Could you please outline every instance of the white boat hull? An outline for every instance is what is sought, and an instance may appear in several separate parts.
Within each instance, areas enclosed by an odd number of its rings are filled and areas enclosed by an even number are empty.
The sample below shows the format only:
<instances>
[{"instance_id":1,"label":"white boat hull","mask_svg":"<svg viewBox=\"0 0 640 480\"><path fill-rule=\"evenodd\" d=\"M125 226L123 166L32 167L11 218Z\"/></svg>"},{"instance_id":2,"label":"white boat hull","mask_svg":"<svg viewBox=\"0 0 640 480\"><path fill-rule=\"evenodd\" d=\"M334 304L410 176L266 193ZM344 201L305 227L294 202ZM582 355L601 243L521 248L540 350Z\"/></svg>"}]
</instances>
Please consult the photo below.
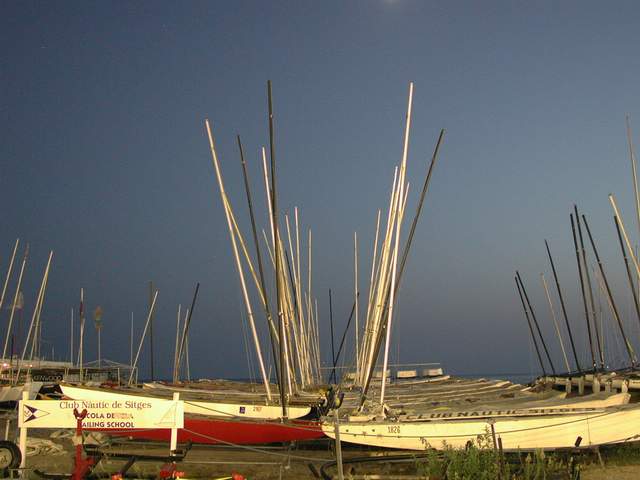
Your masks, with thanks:
<instances>
[{"instance_id":1,"label":"white boat hull","mask_svg":"<svg viewBox=\"0 0 640 480\"><path fill-rule=\"evenodd\" d=\"M269 420L281 418L283 409L278 405L270 405L251 403L231 403L188 400L183 397L185 414L196 414L215 417L234 417ZM79 400L118 400L130 398L134 396L138 398L158 398L148 395L125 392L121 392L117 390L80 387L61 384L60 386L64 395L69 398ZM311 407L303 407L289 406L288 411L288 418L293 419L304 417L310 413Z\"/></svg>"},{"instance_id":2,"label":"white boat hull","mask_svg":"<svg viewBox=\"0 0 640 480\"><path fill-rule=\"evenodd\" d=\"M424 450L428 448L442 449L448 446L455 448L464 448L468 442L490 435L492 420L497 436L501 438L504 450L519 450L552 449L573 447L580 436L582 447L640 440L640 405L630 405L602 409L544 409L524 411L507 411L503 414L479 418L483 412L458 412L462 417L446 419L435 417L430 420L408 421L349 421L339 425L340 441L372 446L412 450ZM326 422L322 425L324 433L331 438L336 438L333 423Z\"/></svg>"}]
</instances>

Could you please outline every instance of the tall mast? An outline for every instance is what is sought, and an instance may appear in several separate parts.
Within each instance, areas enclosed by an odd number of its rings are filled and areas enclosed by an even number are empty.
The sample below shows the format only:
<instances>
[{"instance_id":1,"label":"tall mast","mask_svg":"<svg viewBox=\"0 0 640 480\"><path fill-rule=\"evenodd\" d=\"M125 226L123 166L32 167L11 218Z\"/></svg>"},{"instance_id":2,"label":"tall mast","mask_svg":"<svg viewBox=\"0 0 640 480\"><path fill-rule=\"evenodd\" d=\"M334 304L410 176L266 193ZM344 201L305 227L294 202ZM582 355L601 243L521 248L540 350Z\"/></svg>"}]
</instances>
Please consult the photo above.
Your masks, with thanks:
<instances>
[{"instance_id":1,"label":"tall mast","mask_svg":"<svg viewBox=\"0 0 640 480\"><path fill-rule=\"evenodd\" d=\"M542 371L543 375L546 376L546 372L542 358L538 346L526 305L524 300L518 276L515 276L515 281L519 295L525 315L531 336Z\"/></svg>"},{"instance_id":2,"label":"tall mast","mask_svg":"<svg viewBox=\"0 0 640 480\"><path fill-rule=\"evenodd\" d=\"M287 400L284 388L285 348L284 320L282 302L282 296L280 280L281 272L282 268L279 250L280 246L278 222L278 214L276 180L276 164L274 134L274 121L272 91L272 85L269 79L267 83L268 103L268 114L270 149L271 187L272 218L274 233L274 247L275 267L276 289L276 306L278 317L278 328L280 343L279 361L280 365L280 376L279 387L283 418L287 418L288 414L287 407Z\"/></svg>"},{"instance_id":3,"label":"tall mast","mask_svg":"<svg viewBox=\"0 0 640 480\"><path fill-rule=\"evenodd\" d=\"M197 297L199 290L200 283L198 282L196 285L190 309L188 309L186 318L185 318L183 326L183 331L178 352L175 373L175 381L179 380L180 374L180 368L185 354L185 350L189 347L187 345L189 331L192 315L194 310ZM269 395L269 391L267 388L267 392Z\"/></svg>"},{"instance_id":4,"label":"tall mast","mask_svg":"<svg viewBox=\"0 0 640 480\"><path fill-rule=\"evenodd\" d=\"M19 243L19 237L15 243L13 251L7 272L3 286L2 292L0 296L0 312L3 305L6 292L13 268L14 262L18 247Z\"/></svg>"},{"instance_id":5,"label":"tall mast","mask_svg":"<svg viewBox=\"0 0 640 480\"><path fill-rule=\"evenodd\" d=\"M522 280L518 271L516 271L516 275L518 279L528 307L530 313L544 349L547 359L551 367L553 374L556 375L556 371L551 358L542 334L534 312Z\"/></svg>"},{"instance_id":6,"label":"tall mast","mask_svg":"<svg viewBox=\"0 0 640 480\"><path fill-rule=\"evenodd\" d=\"M233 228L231 217L231 208L225 191L214 141L210 126L209 121L205 119L205 123L212 157L212 161L214 168L227 222L232 248L241 286L242 293L249 322L251 329L257 356L268 399L271 400L271 395L269 383L266 373L258 336L254 320L253 312L246 284L235 235Z\"/></svg>"},{"instance_id":7,"label":"tall mast","mask_svg":"<svg viewBox=\"0 0 640 480\"><path fill-rule=\"evenodd\" d=\"M636 314L638 320L640 323L640 305L636 291L628 260L623 242L618 221L618 217L614 216L614 221L616 228L619 241L625 265L628 280L631 292L633 297Z\"/></svg>"},{"instance_id":8,"label":"tall mast","mask_svg":"<svg viewBox=\"0 0 640 480\"><path fill-rule=\"evenodd\" d=\"M24 271L29 251L29 245L27 244L23 258L16 288L16 290L12 304L10 316L8 324L7 333L5 339L3 353L1 358L6 359L8 344L11 333L13 320L20 292Z\"/></svg>"},{"instance_id":9,"label":"tall mast","mask_svg":"<svg viewBox=\"0 0 640 480\"><path fill-rule=\"evenodd\" d=\"M570 370L570 368L564 345L553 305L549 292L546 280L544 274L541 274L541 278L543 286L549 305L554 325L558 338L566 368L568 373Z\"/></svg>"},{"instance_id":10,"label":"tall mast","mask_svg":"<svg viewBox=\"0 0 640 480\"><path fill-rule=\"evenodd\" d=\"M276 353L278 338L273 321L267 293L262 256L258 238L250 186L247 168L240 136L238 134L237 139L240 155L240 159L242 168L246 194L250 217L253 237L258 265L259 272L260 286L262 290L265 304L264 307L266 315L271 342L272 354L276 371L276 378L280 378L279 376L278 363L275 359L277 358Z\"/></svg>"},{"instance_id":11,"label":"tall mast","mask_svg":"<svg viewBox=\"0 0 640 480\"><path fill-rule=\"evenodd\" d=\"M635 357L632 346L628 340L624 330L623 324L617 309L606 275L591 233L585 216L583 214L582 217L598 265L602 279L606 288L606 292L615 318L617 322L626 347L627 352L629 356L631 367L635 367Z\"/></svg>"},{"instance_id":12,"label":"tall mast","mask_svg":"<svg viewBox=\"0 0 640 480\"><path fill-rule=\"evenodd\" d=\"M574 203L574 210L576 223L578 231L584 272L591 309L591 316L595 333L601 368L605 367L604 355L603 354L599 331L597 327L597 313L594 298L586 255L586 250L584 246L581 224L578 212L577 207Z\"/></svg>"},{"instance_id":13,"label":"tall mast","mask_svg":"<svg viewBox=\"0 0 640 480\"><path fill-rule=\"evenodd\" d=\"M553 259L551 255L549 246L547 240L545 240L545 245L552 270L563 314L568 333L577 371L581 373L581 368L579 363L574 341L573 336L567 314L564 301Z\"/></svg>"},{"instance_id":14,"label":"tall mast","mask_svg":"<svg viewBox=\"0 0 640 480\"><path fill-rule=\"evenodd\" d=\"M69 362L70 360L71 365L73 365L73 360L74 338L74 310L72 306L71 310L70 321L70 357Z\"/></svg>"},{"instance_id":15,"label":"tall mast","mask_svg":"<svg viewBox=\"0 0 640 480\"><path fill-rule=\"evenodd\" d=\"M356 379L359 375L359 361L358 363L359 355L359 303L358 299L359 295L358 286L358 253L357 236L357 232L354 232L354 298L355 320L355 335L356 367Z\"/></svg>"},{"instance_id":16,"label":"tall mast","mask_svg":"<svg viewBox=\"0 0 640 480\"><path fill-rule=\"evenodd\" d=\"M181 304L179 304L177 309L176 330L174 352L174 361L173 366L172 379L173 383L176 383L177 364L178 360L178 354L180 339L180 334L181 312Z\"/></svg>"},{"instance_id":17,"label":"tall mast","mask_svg":"<svg viewBox=\"0 0 640 480\"><path fill-rule=\"evenodd\" d=\"M154 358L153 327L154 319L153 310L150 310L151 312L149 328L150 344L150 369L151 381L155 381L154 368ZM151 306L152 301L154 296L153 292L154 292L153 282L151 280L149 283L149 305Z\"/></svg>"},{"instance_id":18,"label":"tall mast","mask_svg":"<svg viewBox=\"0 0 640 480\"><path fill-rule=\"evenodd\" d=\"M576 232L573 214L570 214L571 225L578 269L578 273L580 282L584 310L587 327L589 345L592 361L592 367L594 371L597 370L597 364L595 358L595 353L593 347L593 342L591 330L591 325L585 292L584 281L582 273L582 265L580 257L580 253L577 241Z\"/></svg>"},{"instance_id":19,"label":"tall mast","mask_svg":"<svg viewBox=\"0 0 640 480\"><path fill-rule=\"evenodd\" d=\"M24 360L27 348L30 341L32 342L31 349L31 357L33 358L34 345L37 341L37 329L34 329L34 325L37 325L40 313L44 300L44 296L48 279L49 271L53 254L52 250L49 255L47 264L44 271L42 280L29 328L27 337L25 341L16 377L16 381L19 381L21 367ZM32 333L34 334L32 339Z\"/></svg>"},{"instance_id":20,"label":"tall mast","mask_svg":"<svg viewBox=\"0 0 640 480\"><path fill-rule=\"evenodd\" d=\"M620 214L613 194L609 194L609 199L613 209L614 213L618 220L619 226L626 244L628 251L636 270L637 275L640 279L640 267L637 259L634 253L634 250L632 246L626 231L622 217Z\"/></svg>"},{"instance_id":21,"label":"tall mast","mask_svg":"<svg viewBox=\"0 0 640 480\"><path fill-rule=\"evenodd\" d=\"M157 299L158 294L158 290L156 290L153 295L151 303L150 303L148 315L145 324L141 338L136 355L131 367L130 375L128 381L129 386L132 383L134 375L136 369L140 354L150 323L155 307Z\"/></svg>"},{"instance_id":22,"label":"tall mast","mask_svg":"<svg viewBox=\"0 0 640 480\"><path fill-rule=\"evenodd\" d=\"M334 330L332 308L332 298L331 289L329 289L328 292L329 303L330 325L331 341L332 363L333 366L329 382L330 383L335 380L336 358L335 354L334 337Z\"/></svg>"},{"instance_id":23,"label":"tall mast","mask_svg":"<svg viewBox=\"0 0 640 480\"><path fill-rule=\"evenodd\" d=\"M639 234L640 232L640 198L638 190L637 169L635 153L632 139L630 123L629 114L626 117L626 128L632 171L633 182L635 203L637 220L638 224Z\"/></svg>"},{"instance_id":24,"label":"tall mast","mask_svg":"<svg viewBox=\"0 0 640 480\"><path fill-rule=\"evenodd\" d=\"M407 240L404 244L402 258L400 264L395 287L396 293L399 288L408 256L412 243L413 237L418 220L420 216L424 200L427 192L431 177L438 155L445 131L441 130L439 138L432 156L428 172L426 176L418 206ZM360 401L360 408L364 405L365 398L369 388L373 370L375 367L375 361L368 361L364 364L367 371L363 372L363 389ZM372 354L369 358L375 360L379 352L382 336L384 332L384 327L380 331L373 335L369 347ZM384 305L385 310L387 306L386 301L389 297L387 292ZM382 258L384 252L381 252L381 262ZM383 276L378 272L379 278ZM395 191L395 184L392 190Z\"/></svg>"}]
</instances>

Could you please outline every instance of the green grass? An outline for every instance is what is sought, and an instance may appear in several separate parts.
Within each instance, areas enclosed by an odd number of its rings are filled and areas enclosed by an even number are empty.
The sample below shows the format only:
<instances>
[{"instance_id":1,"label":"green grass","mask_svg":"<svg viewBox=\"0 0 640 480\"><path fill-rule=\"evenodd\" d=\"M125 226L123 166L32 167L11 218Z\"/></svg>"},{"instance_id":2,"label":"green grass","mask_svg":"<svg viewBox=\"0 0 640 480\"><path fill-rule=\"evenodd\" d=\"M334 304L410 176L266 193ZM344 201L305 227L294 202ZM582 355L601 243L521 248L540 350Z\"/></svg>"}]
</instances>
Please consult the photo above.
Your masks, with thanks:
<instances>
[{"instance_id":1,"label":"green grass","mask_svg":"<svg viewBox=\"0 0 640 480\"><path fill-rule=\"evenodd\" d=\"M506 455L501 459L499 454L491 445L489 438L481 438L476 442L471 443L464 449L455 449L449 446L440 451L431 450L426 457L416 461L419 474L430 480L559 480L563 479L572 480L579 478L579 468L574 468L574 461L572 457L549 454L539 451L531 453L512 454ZM636 453L640 456L640 448Z\"/></svg>"}]
</instances>

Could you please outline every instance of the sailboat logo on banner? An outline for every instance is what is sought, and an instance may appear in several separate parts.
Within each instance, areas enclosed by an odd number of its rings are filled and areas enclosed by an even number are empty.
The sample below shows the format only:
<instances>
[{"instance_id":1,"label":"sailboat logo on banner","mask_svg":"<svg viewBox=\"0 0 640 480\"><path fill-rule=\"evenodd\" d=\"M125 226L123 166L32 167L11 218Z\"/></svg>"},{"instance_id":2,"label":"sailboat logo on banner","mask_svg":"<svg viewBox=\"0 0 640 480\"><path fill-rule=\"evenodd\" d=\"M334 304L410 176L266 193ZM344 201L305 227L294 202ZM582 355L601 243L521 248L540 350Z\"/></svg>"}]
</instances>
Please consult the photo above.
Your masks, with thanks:
<instances>
[{"instance_id":1,"label":"sailboat logo on banner","mask_svg":"<svg viewBox=\"0 0 640 480\"><path fill-rule=\"evenodd\" d=\"M23 408L23 413L24 423L28 422L32 420L38 419L50 414L50 413L40 409L26 405Z\"/></svg>"}]
</instances>

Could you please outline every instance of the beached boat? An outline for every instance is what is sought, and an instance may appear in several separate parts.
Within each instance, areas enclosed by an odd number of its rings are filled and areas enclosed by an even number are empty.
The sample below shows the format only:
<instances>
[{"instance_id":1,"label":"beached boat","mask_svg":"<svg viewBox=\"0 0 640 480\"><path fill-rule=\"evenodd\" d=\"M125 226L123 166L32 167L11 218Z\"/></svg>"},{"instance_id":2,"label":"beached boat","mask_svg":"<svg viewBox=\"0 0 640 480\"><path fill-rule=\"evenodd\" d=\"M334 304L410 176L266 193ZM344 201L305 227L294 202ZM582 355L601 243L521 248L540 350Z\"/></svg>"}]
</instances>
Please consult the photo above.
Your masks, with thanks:
<instances>
[{"instance_id":1,"label":"beached boat","mask_svg":"<svg viewBox=\"0 0 640 480\"><path fill-rule=\"evenodd\" d=\"M288 407L289 419L281 420L282 408L276 405L205 402L188 400L181 395L185 409L184 428L178 430L178 441L211 444L253 444L276 443L319 438L324 436L320 423L313 420L299 420L311 412L311 407ZM64 396L76 400L124 400L134 398L138 400L164 398L170 400L171 396L150 395L143 391L135 392L128 390L82 387L60 384ZM120 431L108 430L109 435L122 436L138 439L169 441L171 431L164 429L129 429Z\"/></svg>"},{"instance_id":2,"label":"beached boat","mask_svg":"<svg viewBox=\"0 0 640 480\"><path fill-rule=\"evenodd\" d=\"M177 439L179 443L193 442L191 443L238 445L279 443L295 441L310 440L325 437L320 422L303 420L275 421L263 421L255 419L223 418L217 418L194 415L185 415L183 429L179 429ZM111 435L124 436L129 438L168 442L170 441L170 430L164 429L143 430L129 429L120 431L109 430L105 432Z\"/></svg>"},{"instance_id":3,"label":"beached boat","mask_svg":"<svg viewBox=\"0 0 640 480\"><path fill-rule=\"evenodd\" d=\"M0 403L12 402L16 402L22 399L23 392L28 392L29 399L35 399L43 384L42 382L36 382L30 381L25 383L16 385L10 384L4 385L0 385Z\"/></svg>"},{"instance_id":4,"label":"beached boat","mask_svg":"<svg viewBox=\"0 0 640 480\"><path fill-rule=\"evenodd\" d=\"M569 408L499 409L449 412L438 412L402 416L395 420L378 420L370 416L351 416L339 425L340 441L366 445L399 449L422 450L429 448L441 449L447 447L464 448L467 444L491 435L491 423L494 427L496 435L501 439L504 450L554 449L572 447L578 443L582 447L635 441L640 438L640 405L625 405L605 408ZM323 430L328 437L335 438L335 423L329 418L323 425Z\"/></svg>"},{"instance_id":5,"label":"beached boat","mask_svg":"<svg viewBox=\"0 0 640 480\"><path fill-rule=\"evenodd\" d=\"M264 403L252 402L222 402L202 400L203 396L189 395L181 391L180 397L184 402L184 408L185 414L195 414L212 417L245 418L267 420L279 419L282 415L282 408L278 405L268 405ZM157 391L152 393L148 390L143 390L131 388L99 388L61 384L60 387L64 396L73 399L110 400L126 399L134 396L142 400L146 398L171 398L171 390ZM288 406L288 419L296 419L304 417L311 413L311 406Z\"/></svg>"}]
</instances>

